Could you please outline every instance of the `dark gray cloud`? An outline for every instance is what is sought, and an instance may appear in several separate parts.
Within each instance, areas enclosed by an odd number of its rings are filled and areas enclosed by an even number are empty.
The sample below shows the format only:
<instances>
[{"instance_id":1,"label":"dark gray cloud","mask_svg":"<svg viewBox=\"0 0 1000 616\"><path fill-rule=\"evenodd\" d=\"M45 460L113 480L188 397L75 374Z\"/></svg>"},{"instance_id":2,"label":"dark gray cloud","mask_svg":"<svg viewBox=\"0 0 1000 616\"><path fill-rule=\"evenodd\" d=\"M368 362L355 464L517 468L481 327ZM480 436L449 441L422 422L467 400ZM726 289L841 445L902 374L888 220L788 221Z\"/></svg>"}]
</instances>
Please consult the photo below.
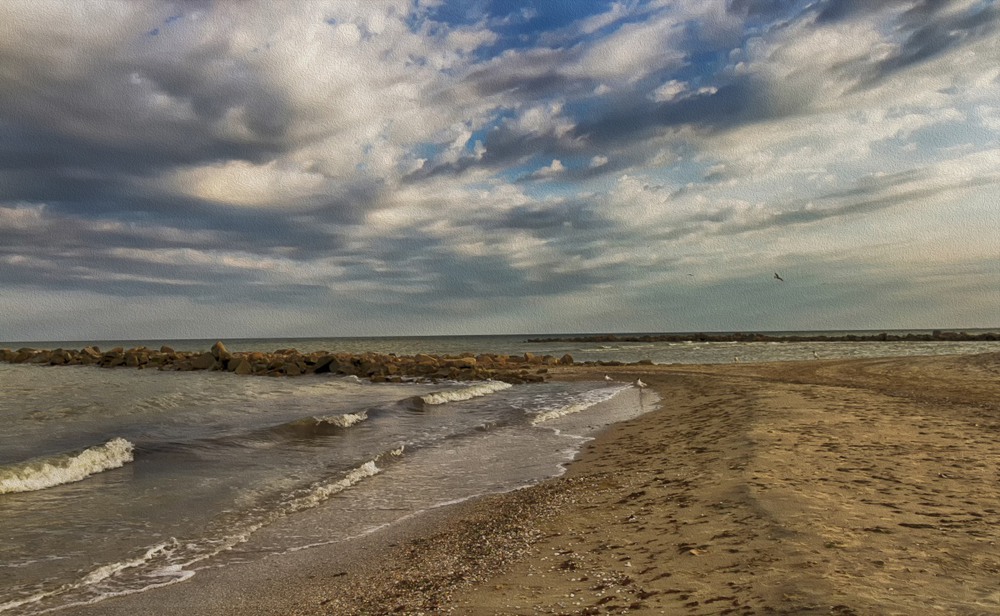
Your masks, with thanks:
<instances>
[{"instance_id":1,"label":"dark gray cloud","mask_svg":"<svg viewBox=\"0 0 1000 616\"><path fill-rule=\"evenodd\" d=\"M869 2L862 0L829 0L820 4L816 18L817 26L833 27L849 20L870 20L892 8L903 9L892 34L898 41L898 46L888 57L862 60L841 68L840 74L846 77L860 78L864 87L873 87L887 76L938 56L950 50L978 41L996 37L1000 23L1000 9L991 2L971 7L956 0L889 0L882 2Z\"/></svg>"},{"instance_id":2,"label":"dark gray cloud","mask_svg":"<svg viewBox=\"0 0 1000 616\"><path fill-rule=\"evenodd\" d=\"M796 0L727 0L726 5L727 11L743 16L759 16L768 17L778 14L782 14L793 8L797 4Z\"/></svg>"},{"instance_id":3,"label":"dark gray cloud","mask_svg":"<svg viewBox=\"0 0 1000 616\"><path fill-rule=\"evenodd\" d=\"M767 229L781 229L844 218L869 215L881 211L899 208L904 209L909 205L925 202L929 199L958 190L984 186L1000 186L1000 175L955 181L943 185L928 182L929 176L915 171L908 171L879 178L874 177L864 178L854 187L827 192L806 200L795 201L780 205L767 215L742 221L738 216L723 216L719 227L712 232L718 235L735 235Z\"/></svg>"},{"instance_id":4,"label":"dark gray cloud","mask_svg":"<svg viewBox=\"0 0 1000 616\"><path fill-rule=\"evenodd\" d=\"M869 17L879 13L890 7L906 7L906 14L915 18L931 17L944 8L959 4L953 0L883 0L874 2L863 0L826 0L819 3L817 21L821 23L834 22L861 17Z\"/></svg>"},{"instance_id":5,"label":"dark gray cloud","mask_svg":"<svg viewBox=\"0 0 1000 616\"><path fill-rule=\"evenodd\" d=\"M912 28L905 37L903 44L895 54L879 62L876 68L876 78L904 69L910 66L933 58L949 50L975 41L996 38L1000 27L1000 8L991 4L976 10L941 16L937 16L930 12L916 14L910 21Z\"/></svg>"},{"instance_id":6,"label":"dark gray cloud","mask_svg":"<svg viewBox=\"0 0 1000 616\"><path fill-rule=\"evenodd\" d=\"M601 115L582 122L575 127L573 136L585 139L599 147L647 137L653 132L663 128L692 125L705 129L722 129L769 118L780 117L794 111L771 103L768 85L748 77L740 77L727 84L720 85L714 93L687 97L674 101L658 103L650 99L647 92L636 93Z\"/></svg>"},{"instance_id":7,"label":"dark gray cloud","mask_svg":"<svg viewBox=\"0 0 1000 616\"><path fill-rule=\"evenodd\" d=\"M602 231L607 229L609 221L592 202L574 200L556 205L528 205L510 209L491 229L561 230L572 229L574 234L582 231L595 230Z\"/></svg>"}]
</instances>

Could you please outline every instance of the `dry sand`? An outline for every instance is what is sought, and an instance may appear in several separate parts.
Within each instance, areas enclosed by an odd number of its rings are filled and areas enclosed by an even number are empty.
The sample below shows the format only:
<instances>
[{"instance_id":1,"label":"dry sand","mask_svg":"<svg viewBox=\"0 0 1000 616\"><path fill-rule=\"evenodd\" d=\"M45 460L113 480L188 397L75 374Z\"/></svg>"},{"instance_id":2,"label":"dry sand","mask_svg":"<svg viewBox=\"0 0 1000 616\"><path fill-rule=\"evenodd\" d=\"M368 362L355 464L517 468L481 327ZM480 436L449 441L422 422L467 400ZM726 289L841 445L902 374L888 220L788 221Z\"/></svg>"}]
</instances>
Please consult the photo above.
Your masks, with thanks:
<instances>
[{"instance_id":1,"label":"dry sand","mask_svg":"<svg viewBox=\"0 0 1000 616\"><path fill-rule=\"evenodd\" d=\"M270 563L268 574L234 572L253 588L206 579L186 591L182 585L142 594L146 612L108 601L85 613L300 614L818 614L1000 614L1000 354L974 356L692 366L565 367L555 372L556 378L640 378L661 396L660 408L636 420L617 425L589 444L563 477L526 489L438 511L384 535L372 536L346 554L300 554L301 562Z\"/></svg>"}]
</instances>

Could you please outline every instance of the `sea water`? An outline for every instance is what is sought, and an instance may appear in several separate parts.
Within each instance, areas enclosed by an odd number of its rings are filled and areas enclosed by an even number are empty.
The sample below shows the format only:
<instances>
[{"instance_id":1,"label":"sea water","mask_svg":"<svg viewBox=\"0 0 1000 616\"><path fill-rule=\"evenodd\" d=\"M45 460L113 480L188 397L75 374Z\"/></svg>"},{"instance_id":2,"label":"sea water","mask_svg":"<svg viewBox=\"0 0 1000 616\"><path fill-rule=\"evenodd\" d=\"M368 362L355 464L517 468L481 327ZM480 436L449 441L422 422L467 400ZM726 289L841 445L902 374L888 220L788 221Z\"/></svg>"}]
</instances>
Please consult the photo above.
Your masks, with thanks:
<instances>
[{"instance_id":1,"label":"sea water","mask_svg":"<svg viewBox=\"0 0 1000 616\"><path fill-rule=\"evenodd\" d=\"M36 614L181 582L210 567L333 543L368 533L423 510L482 494L513 489L559 474L584 441L606 425L638 415L654 407L653 394L619 382L553 382L511 386L506 383L421 382L373 384L353 378L320 375L291 378L242 377L220 372L187 372L0 364L0 614ZM651 359L658 363L803 359L819 354L842 357L997 351L999 343L674 343L525 343L523 337L444 338L272 340L226 341L230 350L270 350L292 347L302 350L457 353L464 351L572 355L579 361ZM297 516L322 508L323 525L299 525ZM173 341L176 350L206 350L213 341ZM31 345L76 349L92 342ZM143 341L121 341L121 346L136 346Z\"/></svg>"}]
</instances>

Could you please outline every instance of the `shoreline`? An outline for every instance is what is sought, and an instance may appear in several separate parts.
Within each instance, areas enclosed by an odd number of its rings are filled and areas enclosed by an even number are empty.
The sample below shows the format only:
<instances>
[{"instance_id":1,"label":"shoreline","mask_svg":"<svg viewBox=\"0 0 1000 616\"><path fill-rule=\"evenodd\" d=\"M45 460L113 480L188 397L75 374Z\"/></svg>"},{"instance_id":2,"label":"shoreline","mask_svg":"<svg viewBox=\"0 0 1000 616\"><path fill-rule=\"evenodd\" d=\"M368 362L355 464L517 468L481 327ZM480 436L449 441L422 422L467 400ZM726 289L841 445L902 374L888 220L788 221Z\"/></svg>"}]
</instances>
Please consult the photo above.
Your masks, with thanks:
<instances>
[{"instance_id":1,"label":"shoreline","mask_svg":"<svg viewBox=\"0 0 1000 616\"><path fill-rule=\"evenodd\" d=\"M552 370L553 379L643 379L662 399L659 409L609 428L585 446L563 475L531 487L436 509L336 549L314 549L236 566L202 571L190 582L65 611L69 614L129 614L181 609L194 614L437 614L774 613L905 614L935 608L957 614L1000 614L1000 593L994 583L1000 573L1000 487L995 483L1000 470L1000 353L982 355L841 360L764 364L600 367L562 366Z\"/></svg>"}]
</instances>

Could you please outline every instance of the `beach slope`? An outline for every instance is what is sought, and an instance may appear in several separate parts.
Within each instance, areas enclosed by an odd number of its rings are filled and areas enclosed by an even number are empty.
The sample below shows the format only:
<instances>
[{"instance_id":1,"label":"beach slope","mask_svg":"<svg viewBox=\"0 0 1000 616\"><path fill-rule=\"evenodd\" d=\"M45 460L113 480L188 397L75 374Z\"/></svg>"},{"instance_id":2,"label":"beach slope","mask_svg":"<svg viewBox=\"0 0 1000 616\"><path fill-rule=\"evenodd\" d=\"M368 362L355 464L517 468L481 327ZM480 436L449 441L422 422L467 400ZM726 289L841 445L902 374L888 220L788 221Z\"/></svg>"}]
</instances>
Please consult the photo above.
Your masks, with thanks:
<instances>
[{"instance_id":1,"label":"beach slope","mask_svg":"<svg viewBox=\"0 0 1000 616\"><path fill-rule=\"evenodd\" d=\"M204 614L685 614L913 614L930 610L951 614L1000 614L1000 354L956 357L925 357L708 366L559 367L554 378L641 380L650 387L634 393L640 401L660 396L657 410L615 426L587 445L563 477L529 488L436 511L335 554L308 550L285 562L271 561L262 569L199 576L191 583L148 593L137 600L146 607L177 608ZM127 606L112 600L93 607L99 614Z\"/></svg>"},{"instance_id":2,"label":"beach slope","mask_svg":"<svg viewBox=\"0 0 1000 616\"><path fill-rule=\"evenodd\" d=\"M620 613L718 614L764 613L915 614L929 609L952 614L1000 614L1000 355L967 357L909 358L701 367L667 367L622 373L619 378L641 378L661 393L662 409L609 431L572 466L566 480L584 480L596 489L580 490L558 515L538 526L544 538L508 572L452 598L461 614L587 614Z\"/></svg>"}]
</instances>

